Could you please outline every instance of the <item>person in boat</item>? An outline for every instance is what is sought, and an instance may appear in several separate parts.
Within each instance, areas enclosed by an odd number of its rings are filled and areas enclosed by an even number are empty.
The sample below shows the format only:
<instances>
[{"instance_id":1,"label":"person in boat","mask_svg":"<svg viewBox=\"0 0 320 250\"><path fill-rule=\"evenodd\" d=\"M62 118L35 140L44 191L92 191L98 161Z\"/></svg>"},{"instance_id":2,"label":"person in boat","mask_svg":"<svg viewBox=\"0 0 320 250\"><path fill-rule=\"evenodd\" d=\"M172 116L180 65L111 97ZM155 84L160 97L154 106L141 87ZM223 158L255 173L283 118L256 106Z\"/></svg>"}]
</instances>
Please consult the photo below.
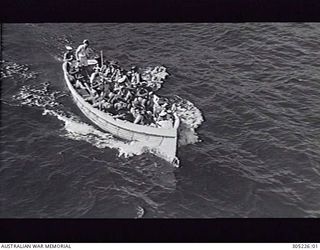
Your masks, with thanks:
<instances>
[{"instance_id":1,"label":"person in boat","mask_svg":"<svg viewBox=\"0 0 320 250\"><path fill-rule=\"evenodd\" d=\"M107 68L107 65L103 64L105 65L102 65L100 68L99 66L100 73L104 74Z\"/></svg>"},{"instance_id":2,"label":"person in boat","mask_svg":"<svg viewBox=\"0 0 320 250\"><path fill-rule=\"evenodd\" d=\"M141 87L137 89L136 96L138 97L138 101L140 102L142 106L146 107L146 105L150 105L150 101L149 103L150 96L148 90L142 87Z\"/></svg>"},{"instance_id":3,"label":"person in boat","mask_svg":"<svg viewBox=\"0 0 320 250\"><path fill-rule=\"evenodd\" d=\"M75 75L77 72L78 74L78 70L74 69L71 62L72 59L70 57L69 59L65 59L62 67L63 67L64 72L66 72L70 81L73 82L76 80Z\"/></svg>"},{"instance_id":4,"label":"person in boat","mask_svg":"<svg viewBox=\"0 0 320 250\"><path fill-rule=\"evenodd\" d=\"M162 110L163 109L161 105L160 104L160 98L156 95L154 93L152 101L153 105L153 114L156 118L158 115Z\"/></svg>"},{"instance_id":5,"label":"person in boat","mask_svg":"<svg viewBox=\"0 0 320 250\"><path fill-rule=\"evenodd\" d=\"M128 103L132 101L133 97L133 95L129 88L124 87L123 90L123 99Z\"/></svg>"},{"instance_id":6,"label":"person in boat","mask_svg":"<svg viewBox=\"0 0 320 250\"><path fill-rule=\"evenodd\" d=\"M110 60L109 66L109 70L111 79L115 79L114 78L117 72L117 69L119 69L119 66L117 61L112 60L111 62Z\"/></svg>"},{"instance_id":7,"label":"person in boat","mask_svg":"<svg viewBox=\"0 0 320 250\"><path fill-rule=\"evenodd\" d=\"M110 91L110 92L107 96L108 101L112 104L114 103L114 99L115 93L114 95L113 91Z\"/></svg>"},{"instance_id":8,"label":"person in boat","mask_svg":"<svg viewBox=\"0 0 320 250\"><path fill-rule=\"evenodd\" d=\"M100 82L99 87L98 85L95 89L99 94L102 97L100 98L101 100L106 98L106 96L107 98L110 92L107 84L103 82Z\"/></svg>"},{"instance_id":9,"label":"person in boat","mask_svg":"<svg viewBox=\"0 0 320 250\"><path fill-rule=\"evenodd\" d=\"M120 84L120 86L119 86L117 91L121 99L123 99L125 102L126 95L128 94L127 91L127 87L126 89L125 85Z\"/></svg>"},{"instance_id":10,"label":"person in boat","mask_svg":"<svg viewBox=\"0 0 320 250\"><path fill-rule=\"evenodd\" d=\"M158 90L159 88L158 84L154 82L150 81L149 81L143 86L150 92L154 92Z\"/></svg>"},{"instance_id":11,"label":"person in boat","mask_svg":"<svg viewBox=\"0 0 320 250\"><path fill-rule=\"evenodd\" d=\"M110 92L109 96L110 100L109 98L110 103L112 103L113 104L122 99L122 87L118 88L120 89L114 89L114 91Z\"/></svg>"},{"instance_id":12,"label":"person in boat","mask_svg":"<svg viewBox=\"0 0 320 250\"><path fill-rule=\"evenodd\" d=\"M88 57L90 52L89 47L89 41L84 39L83 44L82 44L78 47L75 53L76 58L78 62L79 66L88 66Z\"/></svg>"},{"instance_id":13,"label":"person in boat","mask_svg":"<svg viewBox=\"0 0 320 250\"><path fill-rule=\"evenodd\" d=\"M112 78L114 80L112 81L118 82L121 77L122 77L120 69L116 69L114 74Z\"/></svg>"},{"instance_id":14,"label":"person in boat","mask_svg":"<svg viewBox=\"0 0 320 250\"><path fill-rule=\"evenodd\" d=\"M110 79L111 70L110 66L103 65L107 67L103 70L102 71L103 77L106 79Z\"/></svg>"},{"instance_id":15,"label":"person in boat","mask_svg":"<svg viewBox=\"0 0 320 250\"><path fill-rule=\"evenodd\" d=\"M113 105L109 103L106 99L102 99L99 103L99 109L106 112L109 112L109 110L112 106Z\"/></svg>"},{"instance_id":16,"label":"person in boat","mask_svg":"<svg viewBox=\"0 0 320 250\"><path fill-rule=\"evenodd\" d=\"M120 109L122 110L119 110L117 115L113 116L115 118L122 119L120 120L125 120L130 122L134 122L135 119L131 112L125 109Z\"/></svg>"},{"instance_id":17,"label":"person in boat","mask_svg":"<svg viewBox=\"0 0 320 250\"><path fill-rule=\"evenodd\" d=\"M97 65L96 66L100 68L102 67L102 59L100 55L95 55L94 58L97 62Z\"/></svg>"},{"instance_id":18,"label":"person in boat","mask_svg":"<svg viewBox=\"0 0 320 250\"><path fill-rule=\"evenodd\" d=\"M126 73L124 69L121 69L119 73L118 78L116 80L117 82L122 83L126 82L128 79Z\"/></svg>"},{"instance_id":19,"label":"person in boat","mask_svg":"<svg viewBox=\"0 0 320 250\"><path fill-rule=\"evenodd\" d=\"M139 72L138 73L138 68L135 66L134 65L128 73L130 77L130 80L132 84L137 86L138 85L140 84L141 78Z\"/></svg>"},{"instance_id":20,"label":"person in boat","mask_svg":"<svg viewBox=\"0 0 320 250\"><path fill-rule=\"evenodd\" d=\"M104 80L104 79L99 76L93 81L92 85L91 83L91 88L92 88L96 89L99 93L100 94L102 92L106 92L108 95L110 91L109 90L109 84L105 81Z\"/></svg>"},{"instance_id":21,"label":"person in boat","mask_svg":"<svg viewBox=\"0 0 320 250\"><path fill-rule=\"evenodd\" d=\"M144 125L143 116L141 113L141 112L138 108L134 107L130 109L130 111L134 118L134 119L133 123L135 124L139 124Z\"/></svg>"},{"instance_id":22,"label":"person in boat","mask_svg":"<svg viewBox=\"0 0 320 250\"><path fill-rule=\"evenodd\" d=\"M148 98L146 97L150 94L149 93L145 88L141 87L140 86L137 90L136 95L137 97L146 98Z\"/></svg>"},{"instance_id":23,"label":"person in boat","mask_svg":"<svg viewBox=\"0 0 320 250\"><path fill-rule=\"evenodd\" d=\"M115 114L117 113L115 109L114 108L113 104L112 104L105 98L102 97L104 96L100 96L98 102L94 105L99 108L102 112L103 111L114 115Z\"/></svg>"},{"instance_id":24,"label":"person in boat","mask_svg":"<svg viewBox=\"0 0 320 250\"><path fill-rule=\"evenodd\" d=\"M88 85L90 85L89 82L85 81L84 78L81 78L80 83L81 81L81 83L85 88L89 94L92 94L92 88ZM78 78L77 80L79 80Z\"/></svg>"},{"instance_id":25,"label":"person in boat","mask_svg":"<svg viewBox=\"0 0 320 250\"><path fill-rule=\"evenodd\" d=\"M100 94L97 95L99 96L95 98L94 102L93 107L98 107L101 111L103 106L105 107L106 102L105 98L106 96L106 92L101 91ZM98 91L96 92L98 93Z\"/></svg>"},{"instance_id":26,"label":"person in boat","mask_svg":"<svg viewBox=\"0 0 320 250\"><path fill-rule=\"evenodd\" d=\"M143 117L144 125L153 126L155 126L156 125L151 111L145 110L143 110L142 113Z\"/></svg>"},{"instance_id":27,"label":"person in boat","mask_svg":"<svg viewBox=\"0 0 320 250\"><path fill-rule=\"evenodd\" d=\"M122 74L120 68L115 68L115 70L111 77L112 81L117 82L121 82L121 83L123 82L119 81L122 77Z\"/></svg>"},{"instance_id":28,"label":"person in boat","mask_svg":"<svg viewBox=\"0 0 320 250\"><path fill-rule=\"evenodd\" d=\"M90 79L90 84L92 85L96 79L99 74L100 71L98 67L97 67L93 70L95 71L91 74Z\"/></svg>"},{"instance_id":29,"label":"person in boat","mask_svg":"<svg viewBox=\"0 0 320 250\"><path fill-rule=\"evenodd\" d=\"M156 123L158 127L165 128L172 128L173 126L173 121L166 111L162 110L164 111L161 111L158 118Z\"/></svg>"},{"instance_id":30,"label":"person in boat","mask_svg":"<svg viewBox=\"0 0 320 250\"><path fill-rule=\"evenodd\" d=\"M162 66L158 66L154 68L151 72L152 77L151 80L152 82L163 83L163 79L169 74L165 72L166 70L166 68Z\"/></svg>"},{"instance_id":31,"label":"person in boat","mask_svg":"<svg viewBox=\"0 0 320 250\"><path fill-rule=\"evenodd\" d=\"M100 76L105 80L103 81L112 82L111 77L110 71L110 67L106 65L103 65L100 71Z\"/></svg>"},{"instance_id":32,"label":"person in boat","mask_svg":"<svg viewBox=\"0 0 320 250\"><path fill-rule=\"evenodd\" d=\"M106 82L101 81L103 82L102 83L99 87L99 90L104 93L106 99L108 97L111 91L110 88L110 84Z\"/></svg>"},{"instance_id":33,"label":"person in boat","mask_svg":"<svg viewBox=\"0 0 320 250\"><path fill-rule=\"evenodd\" d=\"M128 104L122 101L120 101L114 104L115 111L116 110L118 112L122 110L126 110L127 112L129 109L129 105L131 104Z\"/></svg>"},{"instance_id":34,"label":"person in boat","mask_svg":"<svg viewBox=\"0 0 320 250\"><path fill-rule=\"evenodd\" d=\"M132 102L132 105L137 107L140 106L141 107L140 103L138 99L138 97L135 97Z\"/></svg>"},{"instance_id":35,"label":"person in boat","mask_svg":"<svg viewBox=\"0 0 320 250\"><path fill-rule=\"evenodd\" d=\"M72 47L68 46L66 46L67 51L64 53L63 58L64 61L68 61L72 62L70 61L74 60L74 54L72 50L73 50Z\"/></svg>"},{"instance_id":36,"label":"person in boat","mask_svg":"<svg viewBox=\"0 0 320 250\"><path fill-rule=\"evenodd\" d=\"M103 72L105 76L105 77L110 78L111 78L112 74L113 74L115 69L114 70L113 64L114 66L114 61L111 61L105 64L106 65L106 69L105 72Z\"/></svg>"},{"instance_id":37,"label":"person in boat","mask_svg":"<svg viewBox=\"0 0 320 250\"><path fill-rule=\"evenodd\" d=\"M98 100L100 96L96 90L95 89L91 89L93 90L90 90L90 96L85 98L84 100L89 102L90 103L95 107L97 104Z\"/></svg>"},{"instance_id":38,"label":"person in boat","mask_svg":"<svg viewBox=\"0 0 320 250\"><path fill-rule=\"evenodd\" d=\"M84 84L82 84L82 82L78 79L76 79L75 88L85 89L86 91L87 87L86 88Z\"/></svg>"},{"instance_id":39,"label":"person in boat","mask_svg":"<svg viewBox=\"0 0 320 250\"><path fill-rule=\"evenodd\" d=\"M141 74L141 79L144 81L149 82L151 80L151 76L152 77L149 69L146 70L146 71Z\"/></svg>"},{"instance_id":40,"label":"person in boat","mask_svg":"<svg viewBox=\"0 0 320 250\"><path fill-rule=\"evenodd\" d=\"M160 116L161 113L162 115L164 111L166 113L168 109L168 103L164 102L163 99L160 99L159 101L159 105L155 105L153 108L153 113L156 119L158 119Z\"/></svg>"}]
</instances>

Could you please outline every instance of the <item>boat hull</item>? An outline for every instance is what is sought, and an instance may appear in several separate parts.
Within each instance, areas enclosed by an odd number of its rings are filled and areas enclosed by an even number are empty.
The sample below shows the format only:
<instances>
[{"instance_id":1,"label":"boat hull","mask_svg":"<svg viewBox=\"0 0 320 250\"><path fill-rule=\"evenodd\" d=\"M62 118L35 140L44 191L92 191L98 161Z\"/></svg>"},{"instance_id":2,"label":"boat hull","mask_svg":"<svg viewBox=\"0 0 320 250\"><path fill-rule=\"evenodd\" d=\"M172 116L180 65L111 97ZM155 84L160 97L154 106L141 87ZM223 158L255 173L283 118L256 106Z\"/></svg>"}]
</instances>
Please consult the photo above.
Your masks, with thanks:
<instances>
[{"instance_id":1,"label":"boat hull","mask_svg":"<svg viewBox=\"0 0 320 250\"><path fill-rule=\"evenodd\" d=\"M178 124L176 123L174 128L170 129L158 128L131 123L131 122L113 118L110 114L99 110L84 100L80 94L76 90L71 83L69 79L68 74L64 72L65 83L70 91L74 101L83 114L94 124L104 131L112 134L117 137L130 141L142 141L152 152L177 166L178 163L176 155L177 147L177 136Z\"/></svg>"}]
</instances>

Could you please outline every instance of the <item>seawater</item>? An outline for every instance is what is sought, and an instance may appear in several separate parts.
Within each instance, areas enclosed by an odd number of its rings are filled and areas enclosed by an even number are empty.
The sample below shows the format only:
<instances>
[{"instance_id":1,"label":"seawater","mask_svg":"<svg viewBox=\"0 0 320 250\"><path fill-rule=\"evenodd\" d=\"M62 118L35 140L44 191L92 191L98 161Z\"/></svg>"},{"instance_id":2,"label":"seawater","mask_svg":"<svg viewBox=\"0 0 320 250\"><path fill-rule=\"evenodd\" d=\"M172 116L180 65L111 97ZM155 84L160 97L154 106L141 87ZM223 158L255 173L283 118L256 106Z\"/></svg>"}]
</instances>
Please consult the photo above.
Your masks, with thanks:
<instances>
[{"instance_id":1,"label":"seawater","mask_svg":"<svg viewBox=\"0 0 320 250\"><path fill-rule=\"evenodd\" d=\"M233 24L95 24L67 24L3 24L3 53L1 71L2 84L0 193L1 201L0 217L71 218L200 218L233 217L320 217L320 195L320 122L319 48L320 24L253 23ZM119 61L126 68L136 65L141 68L164 65L170 75L160 94L174 96L187 108L180 110L183 122L179 140L178 155L182 168L175 169L167 162L153 155L143 143L122 141L98 129L84 117L73 102L64 82L61 65L65 45L77 46L84 39L89 39L96 50L103 50L107 59Z\"/></svg>"}]
</instances>

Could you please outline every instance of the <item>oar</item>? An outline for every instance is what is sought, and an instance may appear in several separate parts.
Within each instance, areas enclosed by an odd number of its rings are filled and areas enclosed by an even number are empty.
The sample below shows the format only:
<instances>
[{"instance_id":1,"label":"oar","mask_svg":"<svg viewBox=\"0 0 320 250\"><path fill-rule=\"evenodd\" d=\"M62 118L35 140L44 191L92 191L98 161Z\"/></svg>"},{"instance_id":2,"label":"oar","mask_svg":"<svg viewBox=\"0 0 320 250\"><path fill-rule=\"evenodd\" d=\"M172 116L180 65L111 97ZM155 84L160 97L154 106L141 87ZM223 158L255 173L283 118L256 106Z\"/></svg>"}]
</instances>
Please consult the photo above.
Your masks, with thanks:
<instances>
[{"instance_id":1,"label":"oar","mask_svg":"<svg viewBox=\"0 0 320 250\"><path fill-rule=\"evenodd\" d=\"M103 51L101 49L101 69L103 66Z\"/></svg>"}]
</instances>

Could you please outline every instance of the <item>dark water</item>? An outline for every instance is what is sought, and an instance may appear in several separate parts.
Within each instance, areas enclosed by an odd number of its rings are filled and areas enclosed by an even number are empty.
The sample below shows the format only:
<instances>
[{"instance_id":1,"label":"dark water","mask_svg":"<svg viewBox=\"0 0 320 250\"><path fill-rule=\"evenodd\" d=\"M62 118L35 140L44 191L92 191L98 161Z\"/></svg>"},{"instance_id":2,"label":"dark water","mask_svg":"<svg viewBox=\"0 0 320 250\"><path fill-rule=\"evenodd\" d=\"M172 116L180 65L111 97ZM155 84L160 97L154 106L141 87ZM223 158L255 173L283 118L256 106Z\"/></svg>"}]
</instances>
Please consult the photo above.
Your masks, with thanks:
<instances>
[{"instance_id":1,"label":"dark water","mask_svg":"<svg viewBox=\"0 0 320 250\"><path fill-rule=\"evenodd\" d=\"M133 218L142 216L146 218L215 217L320 217L320 24L256 24L244 24L3 24L2 106L1 116L0 217L77 217ZM73 103L64 84L61 66L61 56L66 44L76 46L85 38L90 39L94 48L104 51L106 57L117 60L126 67L136 64L140 67L165 65L170 75L162 94L176 94L192 102L200 109L205 120L197 130L201 142L179 146L178 155L181 161L181 168L175 169L163 160L138 148L128 146L125 153L131 152L131 157L119 156L119 149L127 144L99 131L84 118Z\"/></svg>"}]
</instances>

